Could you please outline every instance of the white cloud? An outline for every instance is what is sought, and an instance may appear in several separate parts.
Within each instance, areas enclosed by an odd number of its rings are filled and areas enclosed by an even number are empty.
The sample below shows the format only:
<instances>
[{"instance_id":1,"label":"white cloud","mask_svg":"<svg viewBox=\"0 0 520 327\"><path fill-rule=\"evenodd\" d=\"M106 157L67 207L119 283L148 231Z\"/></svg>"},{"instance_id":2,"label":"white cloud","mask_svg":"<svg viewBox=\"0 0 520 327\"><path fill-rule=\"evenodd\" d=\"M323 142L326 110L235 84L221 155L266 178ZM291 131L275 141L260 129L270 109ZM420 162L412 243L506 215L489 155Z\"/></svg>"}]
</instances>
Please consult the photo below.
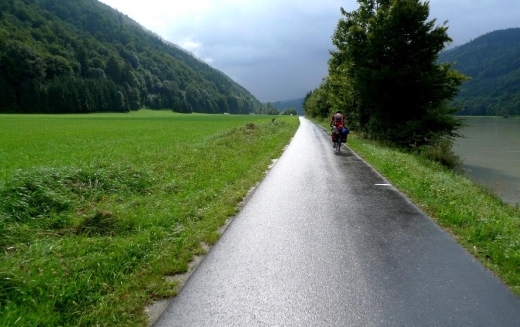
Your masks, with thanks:
<instances>
[{"instance_id":1,"label":"white cloud","mask_svg":"<svg viewBox=\"0 0 520 327\"><path fill-rule=\"evenodd\" d=\"M187 50L195 53L201 48L201 44L202 43L193 41L192 37L191 36L187 38L186 38L179 43L178 44L178 45Z\"/></svg>"}]
</instances>

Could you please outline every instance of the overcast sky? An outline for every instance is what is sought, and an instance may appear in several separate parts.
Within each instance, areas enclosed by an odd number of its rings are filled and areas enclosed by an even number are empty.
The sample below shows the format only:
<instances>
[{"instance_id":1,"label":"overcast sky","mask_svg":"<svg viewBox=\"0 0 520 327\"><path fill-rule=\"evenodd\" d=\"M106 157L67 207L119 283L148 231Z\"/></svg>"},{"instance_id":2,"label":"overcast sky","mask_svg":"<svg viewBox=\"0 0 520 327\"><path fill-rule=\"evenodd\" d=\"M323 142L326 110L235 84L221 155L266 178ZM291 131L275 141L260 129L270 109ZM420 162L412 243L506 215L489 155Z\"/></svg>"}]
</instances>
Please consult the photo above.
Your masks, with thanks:
<instances>
[{"instance_id":1,"label":"overcast sky","mask_svg":"<svg viewBox=\"0 0 520 327\"><path fill-rule=\"evenodd\" d=\"M319 86L323 77L327 75L328 50L335 50L330 39L341 16L339 7L351 12L359 7L355 0L164 0L101 0L164 38L188 50L215 68L219 69L248 90L262 102L294 99L302 97L309 91ZM485 33L500 29L519 27L520 0L430 0L430 18L437 18L439 25L448 19L449 35L454 41L452 46L461 45Z\"/></svg>"}]
</instances>

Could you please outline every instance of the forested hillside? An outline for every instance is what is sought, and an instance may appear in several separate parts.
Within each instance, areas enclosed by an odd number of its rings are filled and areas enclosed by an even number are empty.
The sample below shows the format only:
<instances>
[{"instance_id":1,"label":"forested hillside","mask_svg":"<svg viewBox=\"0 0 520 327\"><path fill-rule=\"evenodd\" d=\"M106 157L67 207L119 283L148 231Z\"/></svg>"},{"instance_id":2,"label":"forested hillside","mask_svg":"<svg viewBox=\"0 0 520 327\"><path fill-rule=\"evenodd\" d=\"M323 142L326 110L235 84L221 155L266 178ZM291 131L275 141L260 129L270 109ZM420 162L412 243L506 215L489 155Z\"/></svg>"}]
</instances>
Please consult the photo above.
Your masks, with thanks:
<instances>
[{"instance_id":1,"label":"forested hillside","mask_svg":"<svg viewBox=\"0 0 520 327\"><path fill-rule=\"evenodd\" d=\"M466 44L440 54L440 60L444 62L456 62L453 68L466 75L472 79L461 86L459 95L455 98L455 104L463 106L459 114L468 115L520 115L520 28L514 28L496 31L484 35Z\"/></svg>"},{"instance_id":2,"label":"forested hillside","mask_svg":"<svg viewBox=\"0 0 520 327\"><path fill-rule=\"evenodd\" d=\"M145 107L154 109L169 108L179 112L234 113L248 113L261 110L261 104L246 90L219 71L212 68L185 51L148 31L126 16L96 0L0 0L0 113L18 112L75 113L114 111L124 112Z\"/></svg>"},{"instance_id":3,"label":"forested hillside","mask_svg":"<svg viewBox=\"0 0 520 327\"><path fill-rule=\"evenodd\" d=\"M296 99L281 101L279 101L272 103L274 107L280 110L281 111L292 108L296 109L299 115L303 115L304 114L303 110L303 106L304 98L298 98L300 99Z\"/></svg>"}]
</instances>

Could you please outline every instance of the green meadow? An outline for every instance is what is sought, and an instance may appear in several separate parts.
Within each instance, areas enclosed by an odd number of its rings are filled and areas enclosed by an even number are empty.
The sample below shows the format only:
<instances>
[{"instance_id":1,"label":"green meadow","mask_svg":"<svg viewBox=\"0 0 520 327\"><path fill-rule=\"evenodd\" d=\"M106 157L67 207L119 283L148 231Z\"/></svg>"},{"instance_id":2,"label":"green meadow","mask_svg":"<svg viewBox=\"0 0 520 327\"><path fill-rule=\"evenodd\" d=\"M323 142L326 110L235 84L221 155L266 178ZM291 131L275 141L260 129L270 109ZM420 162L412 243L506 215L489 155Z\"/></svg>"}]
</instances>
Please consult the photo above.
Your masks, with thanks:
<instances>
[{"instance_id":1,"label":"green meadow","mask_svg":"<svg viewBox=\"0 0 520 327\"><path fill-rule=\"evenodd\" d=\"M179 286L176 280L168 277L186 272L194 255L204 254L206 245L214 244L219 237L219 228L232 216L251 187L261 180L272 160L279 157L298 127L298 117L283 117L253 116L178 114L167 111L143 110L126 114L57 115L0 115L0 244L3 254L0 260L0 326L143 326L148 322L144 307L159 299L175 295Z\"/></svg>"}]
</instances>

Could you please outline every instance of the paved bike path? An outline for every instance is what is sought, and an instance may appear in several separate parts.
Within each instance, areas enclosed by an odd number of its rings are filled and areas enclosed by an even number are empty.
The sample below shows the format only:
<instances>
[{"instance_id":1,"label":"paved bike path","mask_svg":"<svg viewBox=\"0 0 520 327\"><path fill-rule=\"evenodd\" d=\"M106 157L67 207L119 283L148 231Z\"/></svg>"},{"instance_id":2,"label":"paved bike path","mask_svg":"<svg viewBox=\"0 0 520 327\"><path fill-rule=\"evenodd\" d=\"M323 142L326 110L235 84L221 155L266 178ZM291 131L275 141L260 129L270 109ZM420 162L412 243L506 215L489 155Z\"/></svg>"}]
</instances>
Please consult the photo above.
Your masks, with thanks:
<instances>
[{"instance_id":1,"label":"paved bike path","mask_svg":"<svg viewBox=\"0 0 520 327\"><path fill-rule=\"evenodd\" d=\"M168 326L520 326L520 300L499 280L463 249L446 233L412 204L374 170L347 148L335 155L329 137L324 130L301 117L301 126L283 155L249 198L245 206L229 226L155 325L159 327Z\"/></svg>"}]
</instances>

